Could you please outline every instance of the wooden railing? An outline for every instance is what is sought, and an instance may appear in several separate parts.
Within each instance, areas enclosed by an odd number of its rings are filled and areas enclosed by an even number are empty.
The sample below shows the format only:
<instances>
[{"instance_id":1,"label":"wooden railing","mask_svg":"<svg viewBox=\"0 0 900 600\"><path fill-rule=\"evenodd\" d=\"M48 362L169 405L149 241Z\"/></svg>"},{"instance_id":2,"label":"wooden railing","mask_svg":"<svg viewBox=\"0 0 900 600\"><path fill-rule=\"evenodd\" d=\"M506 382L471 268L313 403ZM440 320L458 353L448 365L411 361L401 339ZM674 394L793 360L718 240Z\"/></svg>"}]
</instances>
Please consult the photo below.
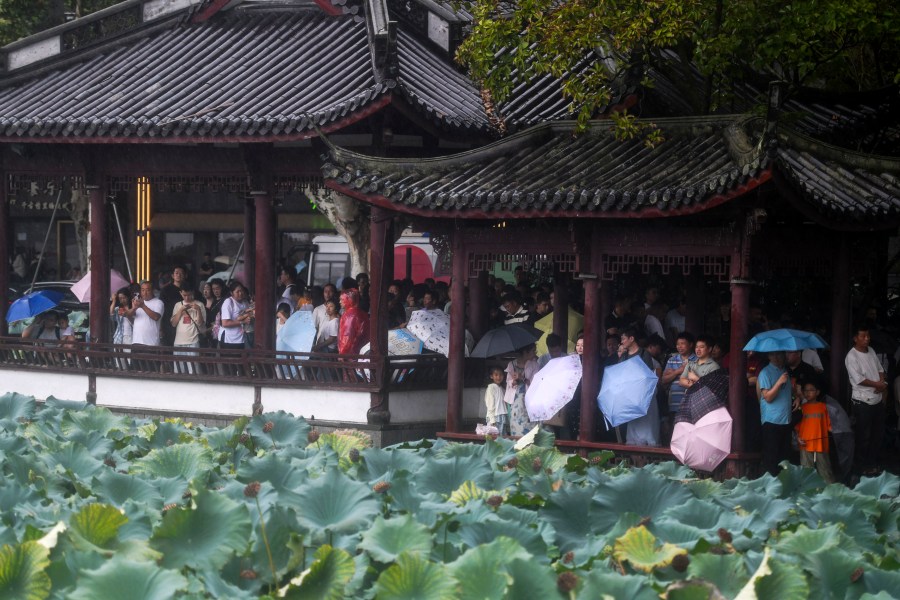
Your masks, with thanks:
<instances>
[{"instance_id":1,"label":"wooden railing","mask_svg":"<svg viewBox=\"0 0 900 600\"><path fill-rule=\"evenodd\" d=\"M0 336L0 368L154 379L180 378L218 383L376 391L378 387L372 380L371 364L367 356L274 351L134 346L77 342L61 344L55 341L40 341ZM388 390L423 390L446 389L447 375L447 359L438 353L409 356L392 356L387 358L386 385ZM488 363L479 359L469 359L466 366L466 386L480 387L486 384Z\"/></svg>"}]
</instances>

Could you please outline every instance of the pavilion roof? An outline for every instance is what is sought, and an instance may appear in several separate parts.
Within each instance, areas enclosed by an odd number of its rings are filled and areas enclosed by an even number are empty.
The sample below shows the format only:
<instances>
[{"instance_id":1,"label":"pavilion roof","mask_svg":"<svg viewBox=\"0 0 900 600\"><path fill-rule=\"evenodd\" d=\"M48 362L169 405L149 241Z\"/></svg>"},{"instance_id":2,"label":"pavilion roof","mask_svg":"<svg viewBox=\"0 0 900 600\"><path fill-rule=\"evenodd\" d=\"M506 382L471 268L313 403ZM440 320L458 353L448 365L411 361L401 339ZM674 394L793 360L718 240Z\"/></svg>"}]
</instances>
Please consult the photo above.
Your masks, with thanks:
<instances>
[{"instance_id":1,"label":"pavilion roof","mask_svg":"<svg viewBox=\"0 0 900 600\"><path fill-rule=\"evenodd\" d=\"M0 70L0 141L262 141L300 139L317 135L316 128L333 132L399 99L445 131L495 135L497 122L486 113L479 88L456 68L452 55L455 46L441 47L411 24L416 20L384 21L385 28L376 34L361 9L345 14L328 0L277 2L235 2L184 0L172 4L183 7L160 16L146 12L155 5L151 0L128 0L111 8L6 46L2 50L5 68ZM498 110L510 131L567 116L568 104L556 79L542 78L521 85ZM412 0L415 9L440 11L457 37L463 17L457 18L440 5L426 0Z\"/></svg>"},{"instance_id":2,"label":"pavilion roof","mask_svg":"<svg viewBox=\"0 0 900 600\"><path fill-rule=\"evenodd\" d=\"M521 218L541 216L606 217L676 216L704 210L750 190L769 178L768 157L754 140L759 121L741 116L663 119L656 122L666 140L652 149L640 139L617 141L610 121L594 121L586 132L573 136L574 122L543 124L477 150L435 159L374 159L333 146L322 170L329 186L369 202L410 214L440 217Z\"/></svg>"}]
</instances>

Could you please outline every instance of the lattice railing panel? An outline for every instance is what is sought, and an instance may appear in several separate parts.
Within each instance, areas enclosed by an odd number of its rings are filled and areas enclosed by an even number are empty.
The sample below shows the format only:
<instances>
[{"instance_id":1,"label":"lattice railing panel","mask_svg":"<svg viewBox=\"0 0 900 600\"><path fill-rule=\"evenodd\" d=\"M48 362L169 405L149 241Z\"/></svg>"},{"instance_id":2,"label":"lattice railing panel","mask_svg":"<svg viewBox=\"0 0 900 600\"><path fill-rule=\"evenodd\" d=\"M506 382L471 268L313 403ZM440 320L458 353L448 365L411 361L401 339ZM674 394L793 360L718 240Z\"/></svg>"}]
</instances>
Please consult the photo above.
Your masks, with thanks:
<instances>
[{"instance_id":1,"label":"lattice railing panel","mask_svg":"<svg viewBox=\"0 0 900 600\"><path fill-rule=\"evenodd\" d=\"M668 275L679 270L686 276L696 267L700 268L705 276L718 278L719 282L727 282L730 278L730 272L731 260L729 256L689 256L667 255L662 256L650 255L627 255L603 254L601 268L601 279L608 281L614 280L619 275L630 274L632 267L639 270L640 274L647 275L654 267L659 268L663 275Z\"/></svg>"},{"instance_id":2,"label":"lattice railing panel","mask_svg":"<svg viewBox=\"0 0 900 600\"><path fill-rule=\"evenodd\" d=\"M468 272L470 277L477 277L481 271L492 271L498 262L503 270L510 271L521 265L528 272L540 272L557 270L562 273L576 273L578 269L577 255L573 253L548 253L542 254L514 252L484 252L480 253L470 253L468 261Z\"/></svg>"}]
</instances>

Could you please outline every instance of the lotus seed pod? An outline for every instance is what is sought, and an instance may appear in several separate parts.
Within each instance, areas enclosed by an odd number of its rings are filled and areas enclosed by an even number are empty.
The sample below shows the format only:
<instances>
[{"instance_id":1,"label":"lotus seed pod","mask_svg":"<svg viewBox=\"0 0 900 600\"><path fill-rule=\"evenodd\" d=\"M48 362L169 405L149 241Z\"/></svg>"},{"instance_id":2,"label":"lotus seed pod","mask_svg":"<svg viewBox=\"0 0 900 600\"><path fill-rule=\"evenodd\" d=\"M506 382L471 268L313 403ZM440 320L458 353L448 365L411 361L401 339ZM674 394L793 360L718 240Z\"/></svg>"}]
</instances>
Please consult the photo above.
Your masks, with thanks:
<instances>
[{"instance_id":1,"label":"lotus seed pod","mask_svg":"<svg viewBox=\"0 0 900 600\"><path fill-rule=\"evenodd\" d=\"M240 572L240 578L245 579L252 580L257 578L257 572L252 569L245 569Z\"/></svg>"},{"instance_id":2,"label":"lotus seed pod","mask_svg":"<svg viewBox=\"0 0 900 600\"><path fill-rule=\"evenodd\" d=\"M862 567L858 567L850 574L850 579L852 583L855 583L861 579L864 573L864 569Z\"/></svg>"},{"instance_id":3,"label":"lotus seed pod","mask_svg":"<svg viewBox=\"0 0 900 600\"><path fill-rule=\"evenodd\" d=\"M563 556L562 561L565 564L570 564L574 562L574 553L573 551L569 551Z\"/></svg>"},{"instance_id":4,"label":"lotus seed pod","mask_svg":"<svg viewBox=\"0 0 900 600\"><path fill-rule=\"evenodd\" d=\"M518 461L519 462L517 457L513 457L507 462L507 466L511 469L515 469L518 465Z\"/></svg>"},{"instance_id":5,"label":"lotus seed pod","mask_svg":"<svg viewBox=\"0 0 900 600\"><path fill-rule=\"evenodd\" d=\"M386 493L391 487L390 482L384 481L379 481L373 486L373 490L377 493Z\"/></svg>"},{"instance_id":6,"label":"lotus seed pod","mask_svg":"<svg viewBox=\"0 0 900 600\"><path fill-rule=\"evenodd\" d=\"M171 503L164 505L162 512L164 513L178 506L176 503Z\"/></svg>"},{"instance_id":7,"label":"lotus seed pod","mask_svg":"<svg viewBox=\"0 0 900 600\"><path fill-rule=\"evenodd\" d=\"M263 429L264 433L270 433L274 428L274 423L271 421L269 421L264 424Z\"/></svg>"},{"instance_id":8,"label":"lotus seed pod","mask_svg":"<svg viewBox=\"0 0 900 600\"><path fill-rule=\"evenodd\" d=\"M319 440L320 436L320 433L316 430L311 430L308 434L308 442L311 443L315 443Z\"/></svg>"},{"instance_id":9,"label":"lotus seed pod","mask_svg":"<svg viewBox=\"0 0 900 600\"><path fill-rule=\"evenodd\" d=\"M717 533L722 543L729 544L733 542L733 537L731 533L724 528L719 528Z\"/></svg>"},{"instance_id":10,"label":"lotus seed pod","mask_svg":"<svg viewBox=\"0 0 900 600\"><path fill-rule=\"evenodd\" d=\"M249 498L256 498L260 490L261 486L260 482L255 481L248 484L244 489L244 495Z\"/></svg>"},{"instance_id":11,"label":"lotus seed pod","mask_svg":"<svg viewBox=\"0 0 900 600\"><path fill-rule=\"evenodd\" d=\"M351 448L349 452L349 458L353 463L359 462L360 457L360 453L358 449L356 448Z\"/></svg>"},{"instance_id":12,"label":"lotus seed pod","mask_svg":"<svg viewBox=\"0 0 900 600\"><path fill-rule=\"evenodd\" d=\"M503 500L502 496L498 495L492 495L486 499L486 503L490 506L494 508L498 507L502 504Z\"/></svg>"},{"instance_id":13,"label":"lotus seed pod","mask_svg":"<svg viewBox=\"0 0 900 600\"><path fill-rule=\"evenodd\" d=\"M246 444L250 439L250 436L246 433L242 433L239 438L239 442L242 444Z\"/></svg>"},{"instance_id":14,"label":"lotus seed pod","mask_svg":"<svg viewBox=\"0 0 900 600\"><path fill-rule=\"evenodd\" d=\"M562 593L567 594L576 589L579 579L577 575L570 571L566 571L559 574L557 581L557 587Z\"/></svg>"},{"instance_id":15,"label":"lotus seed pod","mask_svg":"<svg viewBox=\"0 0 900 600\"><path fill-rule=\"evenodd\" d=\"M599 456L594 456L590 458L590 464L595 466L601 464L603 459Z\"/></svg>"},{"instance_id":16,"label":"lotus seed pod","mask_svg":"<svg viewBox=\"0 0 900 600\"><path fill-rule=\"evenodd\" d=\"M109 467L114 468L116 468L117 464L115 460L110 457L106 457L108 458L104 459L104 464Z\"/></svg>"},{"instance_id":17,"label":"lotus seed pod","mask_svg":"<svg viewBox=\"0 0 900 600\"><path fill-rule=\"evenodd\" d=\"M182 497L183 499L187 499L192 497L192 493L190 490L186 490L183 494Z\"/></svg>"},{"instance_id":18,"label":"lotus seed pod","mask_svg":"<svg viewBox=\"0 0 900 600\"><path fill-rule=\"evenodd\" d=\"M690 557L686 554L678 554L673 558L672 565L673 569L678 572L682 573L686 571L690 563Z\"/></svg>"},{"instance_id":19,"label":"lotus seed pod","mask_svg":"<svg viewBox=\"0 0 900 600\"><path fill-rule=\"evenodd\" d=\"M541 457L536 457L533 459L532 466L532 470L536 473L537 473L541 470L542 466L542 462L540 458Z\"/></svg>"}]
</instances>

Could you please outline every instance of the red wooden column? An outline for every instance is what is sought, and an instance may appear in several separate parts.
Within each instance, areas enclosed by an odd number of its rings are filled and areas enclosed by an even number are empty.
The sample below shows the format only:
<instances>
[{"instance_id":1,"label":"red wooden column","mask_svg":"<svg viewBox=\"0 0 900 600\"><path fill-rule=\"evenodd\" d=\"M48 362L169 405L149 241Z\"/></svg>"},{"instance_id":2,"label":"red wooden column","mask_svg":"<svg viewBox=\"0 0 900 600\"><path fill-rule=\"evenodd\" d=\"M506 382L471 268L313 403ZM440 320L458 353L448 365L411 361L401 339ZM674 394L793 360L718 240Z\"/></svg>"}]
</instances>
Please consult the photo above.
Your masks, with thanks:
<instances>
[{"instance_id":1,"label":"red wooden column","mask_svg":"<svg viewBox=\"0 0 900 600\"><path fill-rule=\"evenodd\" d=\"M834 250L834 276L831 334L831 349L829 371L829 394L844 405L847 397L844 360L849 349L851 333L850 315L851 311L850 286L850 247L847 234L842 232L839 236L838 242Z\"/></svg>"},{"instance_id":2,"label":"red wooden column","mask_svg":"<svg viewBox=\"0 0 900 600\"><path fill-rule=\"evenodd\" d=\"M110 278L108 238L107 233L108 226L107 209L103 188L99 185L86 185L90 206L90 245L91 298L89 311L90 319L90 341L104 343L109 341L108 325L109 321Z\"/></svg>"},{"instance_id":3,"label":"red wooden column","mask_svg":"<svg viewBox=\"0 0 900 600\"><path fill-rule=\"evenodd\" d=\"M274 335L275 321L274 316L275 256L274 212L271 197L267 191L250 191L255 207L255 247L245 247L245 256L255 255L254 299L255 303L254 349L274 350ZM248 265L245 260L245 270Z\"/></svg>"},{"instance_id":4,"label":"red wooden column","mask_svg":"<svg viewBox=\"0 0 900 600\"><path fill-rule=\"evenodd\" d=\"M729 410L733 420L732 449L735 453L745 451L745 425L744 421L746 397L748 385L746 377L747 367L747 358L743 348L748 340L751 282L746 278L750 267L745 263L743 254L739 248L732 254L731 265L731 324L729 358ZM748 243L745 238L744 244Z\"/></svg>"},{"instance_id":5,"label":"red wooden column","mask_svg":"<svg viewBox=\"0 0 900 600\"><path fill-rule=\"evenodd\" d=\"M446 428L448 432L459 432L462 422L462 407L464 387L465 363L465 286L467 261L461 226L457 221L452 234L452 279L459 284L451 286L450 341L448 363L448 376L447 385L448 395Z\"/></svg>"},{"instance_id":6,"label":"red wooden column","mask_svg":"<svg viewBox=\"0 0 900 600\"><path fill-rule=\"evenodd\" d=\"M379 207L372 207L370 219L370 240L371 244L370 263L368 272L370 277L370 350L369 359L372 366L372 382L377 385L377 390L370 394L370 407L367 413L367 421L371 424L385 424L390 422L389 401L389 390L387 384L388 328L388 304L387 293L393 271L393 238L392 231L393 219L391 213Z\"/></svg>"},{"instance_id":7,"label":"red wooden column","mask_svg":"<svg viewBox=\"0 0 900 600\"><path fill-rule=\"evenodd\" d=\"M567 351L568 329L568 276L561 274L557 269L554 274L554 283L553 328L553 332L564 339L563 346L564 353Z\"/></svg>"},{"instance_id":8,"label":"red wooden column","mask_svg":"<svg viewBox=\"0 0 900 600\"><path fill-rule=\"evenodd\" d=\"M488 275L486 271L480 271L476 278L470 278L468 290L469 302L468 327L473 336L476 341L480 340L487 330L487 325L489 313L488 298Z\"/></svg>"},{"instance_id":9,"label":"red wooden column","mask_svg":"<svg viewBox=\"0 0 900 600\"><path fill-rule=\"evenodd\" d=\"M8 294L9 274L10 240L12 236L7 192L8 188L5 169L0 169L0 335L4 336L8 334L8 325L5 318L9 301Z\"/></svg>"},{"instance_id":10,"label":"red wooden column","mask_svg":"<svg viewBox=\"0 0 900 600\"><path fill-rule=\"evenodd\" d=\"M244 240L243 244L244 274L244 279L243 283L249 287L256 285L255 273L256 255L255 249L256 245L256 211L255 202L251 191L251 197L245 201L244 216Z\"/></svg>"},{"instance_id":11,"label":"red wooden column","mask_svg":"<svg viewBox=\"0 0 900 600\"><path fill-rule=\"evenodd\" d=\"M589 272L581 274L592 278L584 279L584 349L582 361L581 415L579 429L579 440L584 441L593 441L595 418L597 414L597 398L600 386L601 351L606 335L601 340L601 328L604 314L601 310L600 295L601 289L600 277L602 277L599 247L594 244L591 248ZM595 240L600 239L595 226L595 234L591 238Z\"/></svg>"}]
</instances>

